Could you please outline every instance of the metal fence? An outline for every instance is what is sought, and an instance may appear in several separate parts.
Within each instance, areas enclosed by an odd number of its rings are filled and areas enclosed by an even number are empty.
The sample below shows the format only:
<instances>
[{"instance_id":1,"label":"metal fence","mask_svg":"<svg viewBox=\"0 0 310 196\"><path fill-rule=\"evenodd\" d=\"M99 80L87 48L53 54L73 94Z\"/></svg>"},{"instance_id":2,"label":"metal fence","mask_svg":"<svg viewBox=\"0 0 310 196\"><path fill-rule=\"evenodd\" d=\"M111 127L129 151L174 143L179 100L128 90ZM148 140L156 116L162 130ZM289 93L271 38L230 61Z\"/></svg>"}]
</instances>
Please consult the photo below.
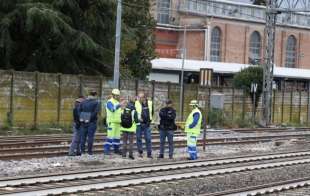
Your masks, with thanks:
<instances>
[{"instance_id":1,"label":"metal fence","mask_svg":"<svg viewBox=\"0 0 310 196\"><path fill-rule=\"evenodd\" d=\"M89 90L97 90L102 103L102 112L101 117L105 115L104 105L108 98L112 89L113 84L111 79L98 76L51 74L32 72L0 71L0 120L1 126L36 127L44 125L51 126L66 126L71 124L72 118L72 110L75 99L80 95L86 95ZM139 91L145 91L153 101L155 108L155 120L158 121L158 112L168 98L173 100L178 116L179 121L183 113L184 118L189 114L190 108L188 104L191 99L197 99L204 114L207 114L210 110L210 95L215 92L219 93L223 93L225 102L224 105L223 116L224 120L233 124L234 120L248 120L252 118L253 108L250 98L242 90L229 87L212 87L208 88L202 87L196 84L185 84L183 97L184 103L181 112L179 108L180 92L180 88L179 84L140 81L136 80L121 80L120 85L121 93L124 98L136 96ZM274 91L273 96L273 110L272 117L275 124L291 123L305 125L309 125L309 91ZM257 109L256 120L259 120L261 113L261 101Z\"/></svg>"}]
</instances>

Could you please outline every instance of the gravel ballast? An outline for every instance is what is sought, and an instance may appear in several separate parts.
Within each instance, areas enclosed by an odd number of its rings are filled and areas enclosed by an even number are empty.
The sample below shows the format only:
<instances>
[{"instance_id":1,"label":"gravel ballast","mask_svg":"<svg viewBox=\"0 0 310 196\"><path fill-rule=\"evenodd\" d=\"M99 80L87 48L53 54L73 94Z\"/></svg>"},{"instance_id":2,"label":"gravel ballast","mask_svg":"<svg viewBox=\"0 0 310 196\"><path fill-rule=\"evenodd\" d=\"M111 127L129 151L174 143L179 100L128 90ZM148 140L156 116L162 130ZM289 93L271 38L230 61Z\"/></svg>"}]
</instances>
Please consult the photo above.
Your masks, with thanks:
<instances>
[{"instance_id":1,"label":"gravel ballast","mask_svg":"<svg viewBox=\"0 0 310 196\"><path fill-rule=\"evenodd\" d=\"M166 159L157 159L158 151L153 152L154 159L142 158L138 158L137 155L135 160L125 159L118 155L114 155L106 156L102 154L98 154L90 156L89 155L85 155L74 157L70 157L66 156L49 158L40 158L25 160L0 161L0 177L10 177L41 174L56 173L71 171L78 171L88 169L109 168L142 164L147 164L176 161L183 160L187 158L186 148L175 149L174 160ZM297 149L305 149L304 145L300 146L290 142L285 142L278 147L275 142L267 142L269 143L234 145L227 145L207 146L205 154L200 147L199 152L199 158L207 158L228 157L240 155L249 155L280 151L285 151Z\"/></svg>"},{"instance_id":2,"label":"gravel ballast","mask_svg":"<svg viewBox=\"0 0 310 196\"><path fill-rule=\"evenodd\" d=\"M210 177L202 177L183 180L176 180L172 182L165 182L150 184L135 186L123 189L111 189L97 192L87 193L81 195L100 195L115 196L124 195L146 196L151 195L157 196L185 195L195 195L213 193L228 190L236 189L251 186L255 186L273 182L283 181L292 179L297 178L308 177L310 170L310 164L302 164L298 165L288 166L277 168L266 169L251 171L234 173L232 174L219 175Z\"/></svg>"}]
</instances>

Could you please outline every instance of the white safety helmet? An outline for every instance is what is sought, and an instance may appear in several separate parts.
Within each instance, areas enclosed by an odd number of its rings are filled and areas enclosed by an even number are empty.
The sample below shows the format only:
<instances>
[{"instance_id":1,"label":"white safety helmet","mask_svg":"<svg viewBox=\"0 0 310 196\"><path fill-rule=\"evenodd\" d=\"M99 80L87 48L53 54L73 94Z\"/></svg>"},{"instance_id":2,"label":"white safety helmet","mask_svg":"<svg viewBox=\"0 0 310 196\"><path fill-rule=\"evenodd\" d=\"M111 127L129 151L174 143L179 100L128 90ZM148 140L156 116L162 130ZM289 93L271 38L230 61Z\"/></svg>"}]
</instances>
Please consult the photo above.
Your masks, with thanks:
<instances>
[{"instance_id":1,"label":"white safety helmet","mask_svg":"<svg viewBox=\"0 0 310 196\"><path fill-rule=\"evenodd\" d=\"M113 89L112 91L112 95L118 95L119 97L120 93L119 89Z\"/></svg>"},{"instance_id":2,"label":"white safety helmet","mask_svg":"<svg viewBox=\"0 0 310 196\"><path fill-rule=\"evenodd\" d=\"M191 100L190 104L188 105L194 106L198 106L199 105L197 100Z\"/></svg>"}]
</instances>

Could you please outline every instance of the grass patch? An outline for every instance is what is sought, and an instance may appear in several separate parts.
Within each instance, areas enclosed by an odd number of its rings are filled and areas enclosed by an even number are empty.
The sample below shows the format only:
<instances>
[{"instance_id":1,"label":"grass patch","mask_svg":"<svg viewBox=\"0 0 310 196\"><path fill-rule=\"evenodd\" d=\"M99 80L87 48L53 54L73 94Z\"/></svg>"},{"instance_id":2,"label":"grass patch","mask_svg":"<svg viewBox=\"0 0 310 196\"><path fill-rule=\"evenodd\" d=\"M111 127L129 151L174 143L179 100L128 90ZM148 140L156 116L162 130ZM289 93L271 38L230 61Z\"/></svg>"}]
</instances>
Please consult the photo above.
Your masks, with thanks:
<instances>
[{"instance_id":1,"label":"grass patch","mask_svg":"<svg viewBox=\"0 0 310 196\"><path fill-rule=\"evenodd\" d=\"M71 126L67 125L68 126L61 126L45 125L41 125L37 127L22 126L16 127L1 127L0 131L0 135L5 136L24 135L31 135L50 134L59 134L72 133L72 129Z\"/></svg>"}]
</instances>

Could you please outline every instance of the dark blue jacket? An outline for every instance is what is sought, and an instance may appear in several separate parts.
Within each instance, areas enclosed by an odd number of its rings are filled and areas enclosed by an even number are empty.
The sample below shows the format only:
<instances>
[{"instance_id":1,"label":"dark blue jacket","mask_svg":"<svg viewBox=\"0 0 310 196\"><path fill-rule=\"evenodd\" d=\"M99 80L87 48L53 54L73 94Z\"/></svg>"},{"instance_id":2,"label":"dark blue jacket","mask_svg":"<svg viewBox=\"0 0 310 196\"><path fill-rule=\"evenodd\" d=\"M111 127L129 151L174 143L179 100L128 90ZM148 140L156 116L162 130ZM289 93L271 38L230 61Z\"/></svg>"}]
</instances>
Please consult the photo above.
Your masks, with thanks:
<instances>
[{"instance_id":1,"label":"dark blue jacket","mask_svg":"<svg viewBox=\"0 0 310 196\"><path fill-rule=\"evenodd\" d=\"M79 114L79 105L81 104L78 104L74 107L73 112L73 117L74 123L76 128L79 128L80 127Z\"/></svg>"},{"instance_id":2,"label":"dark blue jacket","mask_svg":"<svg viewBox=\"0 0 310 196\"><path fill-rule=\"evenodd\" d=\"M79 115L82 112L87 112L91 113L90 122L91 123L95 123L97 122L98 114L100 111L100 102L93 98L88 98L80 104L79 111Z\"/></svg>"}]
</instances>

